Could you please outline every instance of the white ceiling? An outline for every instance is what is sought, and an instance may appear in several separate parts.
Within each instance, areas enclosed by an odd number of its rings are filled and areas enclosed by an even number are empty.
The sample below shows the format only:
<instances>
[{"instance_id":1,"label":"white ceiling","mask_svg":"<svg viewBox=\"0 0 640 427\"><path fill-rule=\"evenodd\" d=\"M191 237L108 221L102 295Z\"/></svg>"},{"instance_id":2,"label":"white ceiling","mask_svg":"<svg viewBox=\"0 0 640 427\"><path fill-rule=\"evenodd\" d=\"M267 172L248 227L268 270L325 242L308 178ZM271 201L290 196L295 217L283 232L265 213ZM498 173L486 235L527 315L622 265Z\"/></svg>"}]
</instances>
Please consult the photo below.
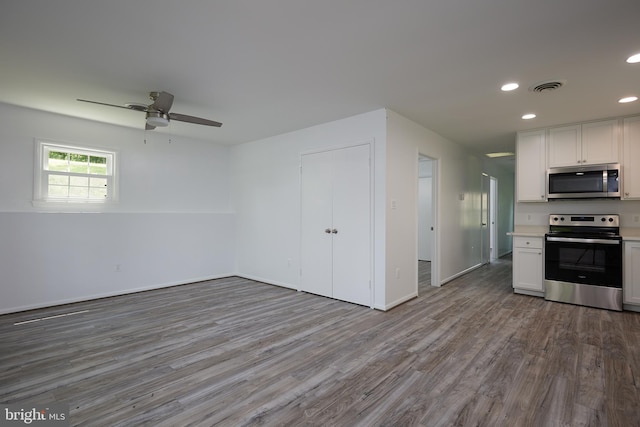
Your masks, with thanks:
<instances>
[{"instance_id":1,"label":"white ceiling","mask_svg":"<svg viewBox=\"0 0 640 427\"><path fill-rule=\"evenodd\" d=\"M385 107L478 152L513 150L515 131L593 119L640 114L640 103L618 104L619 97L640 94L640 64L631 65L624 62L629 55L640 52L639 0L262 0L171 0L4 0L0 14L0 102L140 128L144 126L143 113L77 102L76 97L109 103L146 102L148 91L164 90L176 95L172 111L224 122L221 129L172 121L168 132L229 144L245 142ZM566 87L549 93L529 93L528 86L548 79L566 79ZM519 81L521 89L506 94L498 89L506 81ZM539 117L526 123L519 116L534 111Z\"/></svg>"}]
</instances>

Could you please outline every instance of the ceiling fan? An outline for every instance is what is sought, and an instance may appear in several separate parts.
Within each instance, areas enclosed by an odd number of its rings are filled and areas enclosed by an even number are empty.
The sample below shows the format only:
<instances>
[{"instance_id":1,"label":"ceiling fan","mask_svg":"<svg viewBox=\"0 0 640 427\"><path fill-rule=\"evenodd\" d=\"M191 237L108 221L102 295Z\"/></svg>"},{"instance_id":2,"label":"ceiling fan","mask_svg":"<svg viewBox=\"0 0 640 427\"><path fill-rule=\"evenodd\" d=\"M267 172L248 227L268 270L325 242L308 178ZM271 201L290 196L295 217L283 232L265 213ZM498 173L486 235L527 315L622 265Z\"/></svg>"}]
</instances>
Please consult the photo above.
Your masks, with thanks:
<instances>
[{"instance_id":1,"label":"ceiling fan","mask_svg":"<svg viewBox=\"0 0 640 427\"><path fill-rule=\"evenodd\" d=\"M153 102L148 105L137 103L129 103L122 105L118 105L82 99L76 99L79 101L114 107L123 108L146 113L146 130L151 130L157 127L163 127L168 125L171 120L180 121L190 123L210 126L221 127L222 123L202 118L181 114L169 112L173 103L174 96L167 92L163 91L150 92L149 97Z\"/></svg>"}]
</instances>

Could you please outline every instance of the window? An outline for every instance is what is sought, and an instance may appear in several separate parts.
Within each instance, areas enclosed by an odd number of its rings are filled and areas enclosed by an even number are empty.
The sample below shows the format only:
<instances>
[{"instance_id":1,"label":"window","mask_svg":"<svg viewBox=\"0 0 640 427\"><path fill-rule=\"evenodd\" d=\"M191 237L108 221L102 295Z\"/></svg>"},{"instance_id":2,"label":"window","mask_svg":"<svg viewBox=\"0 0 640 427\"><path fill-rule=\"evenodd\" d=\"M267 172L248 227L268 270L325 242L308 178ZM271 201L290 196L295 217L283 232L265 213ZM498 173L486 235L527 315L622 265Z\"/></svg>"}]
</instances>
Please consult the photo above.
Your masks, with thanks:
<instances>
[{"instance_id":1,"label":"window","mask_svg":"<svg viewBox=\"0 0 640 427\"><path fill-rule=\"evenodd\" d=\"M37 145L35 191L35 201L73 203L102 203L115 201L116 197L115 184L115 170L116 152L107 151L84 147L56 144L38 140Z\"/></svg>"}]
</instances>

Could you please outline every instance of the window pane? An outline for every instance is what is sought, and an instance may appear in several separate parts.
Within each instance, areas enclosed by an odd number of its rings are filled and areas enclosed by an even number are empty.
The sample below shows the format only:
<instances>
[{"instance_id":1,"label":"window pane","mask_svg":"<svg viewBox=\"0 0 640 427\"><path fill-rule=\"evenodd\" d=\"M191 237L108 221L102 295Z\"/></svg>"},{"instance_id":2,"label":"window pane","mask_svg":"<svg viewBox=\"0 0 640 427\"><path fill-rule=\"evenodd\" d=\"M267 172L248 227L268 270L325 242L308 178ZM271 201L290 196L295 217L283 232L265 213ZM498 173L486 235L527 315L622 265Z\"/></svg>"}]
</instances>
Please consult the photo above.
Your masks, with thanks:
<instances>
[{"instance_id":1,"label":"window pane","mask_svg":"<svg viewBox=\"0 0 640 427\"><path fill-rule=\"evenodd\" d=\"M69 183L69 178L68 176L60 175L53 175L53 174L48 176L48 183L51 185L62 185L67 186Z\"/></svg>"},{"instance_id":2,"label":"window pane","mask_svg":"<svg viewBox=\"0 0 640 427\"><path fill-rule=\"evenodd\" d=\"M72 176L70 178L70 185L73 186L79 186L88 187L89 179L88 177L84 177Z\"/></svg>"},{"instance_id":3,"label":"window pane","mask_svg":"<svg viewBox=\"0 0 640 427\"><path fill-rule=\"evenodd\" d=\"M90 187L100 187L104 188L107 187L107 180L108 179L104 178L91 177L89 183L90 181Z\"/></svg>"},{"instance_id":4,"label":"window pane","mask_svg":"<svg viewBox=\"0 0 640 427\"><path fill-rule=\"evenodd\" d=\"M69 171L75 173L80 173L84 174L88 173L88 163L84 163L76 161L71 161L69 167L70 167Z\"/></svg>"},{"instance_id":5,"label":"window pane","mask_svg":"<svg viewBox=\"0 0 640 427\"><path fill-rule=\"evenodd\" d=\"M69 189L69 197L72 198L87 198L88 196L88 187L80 187L70 186Z\"/></svg>"},{"instance_id":6,"label":"window pane","mask_svg":"<svg viewBox=\"0 0 640 427\"><path fill-rule=\"evenodd\" d=\"M49 185L48 188L48 196L54 198L62 197L67 198L69 194L69 190L68 186Z\"/></svg>"},{"instance_id":7,"label":"window pane","mask_svg":"<svg viewBox=\"0 0 640 427\"><path fill-rule=\"evenodd\" d=\"M54 151L50 151L49 153L48 166L48 170L53 171L68 171L68 153L58 152Z\"/></svg>"},{"instance_id":8,"label":"window pane","mask_svg":"<svg viewBox=\"0 0 640 427\"><path fill-rule=\"evenodd\" d=\"M82 154L80 154L70 153L71 160L75 162L82 163L88 163L88 158L89 156Z\"/></svg>"},{"instance_id":9,"label":"window pane","mask_svg":"<svg viewBox=\"0 0 640 427\"><path fill-rule=\"evenodd\" d=\"M89 174L107 175L107 158L104 156L90 156L89 161Z\"/></svg>"},{"instance_id":10,"label":"window pane","mask_svg":"<svg viewBox=\"0 0 640 427\"><path fill-rule=\"evenodd\" d=\"M105 187L100 188L92 187L89 190L89 197L92 199L103 199L107 198L107 188Z\"/></svg>"},{"instance_id":11,"label":"window pane","mask_svg":"<svg viewBox=\"0 0 640 427\"><path fill-rule=\"evenodd\" d=\"M89 172L90 174L99 175L106 175L107 173L107 168L106 164L100 164L93 163L89 164Z\"/></svg>"}]
</instances>

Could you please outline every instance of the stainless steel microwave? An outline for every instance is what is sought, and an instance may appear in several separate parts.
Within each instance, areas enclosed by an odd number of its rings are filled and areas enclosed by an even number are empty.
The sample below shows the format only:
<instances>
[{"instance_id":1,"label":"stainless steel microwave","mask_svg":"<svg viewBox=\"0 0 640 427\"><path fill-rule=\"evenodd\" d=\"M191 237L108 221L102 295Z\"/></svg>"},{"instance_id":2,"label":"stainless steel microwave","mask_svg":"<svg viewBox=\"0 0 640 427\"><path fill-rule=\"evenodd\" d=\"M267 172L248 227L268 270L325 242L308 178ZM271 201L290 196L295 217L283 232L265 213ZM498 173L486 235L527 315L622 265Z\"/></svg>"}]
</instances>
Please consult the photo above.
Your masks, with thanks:
<instances>
[{"instance_id":1,"label":"stainless steel microwave","mask_svg":"<svg viewBox=\"0 0 640 427\"><path fill-rule=\"evenodd\" d=\"M620 181L621 173L619 164L599 164L601 165L580 166L576 166L556 168L551 168L547 170L547 193L548 199L577 199L600 198L620 198Z\"/></svg>"}]
</instances>

